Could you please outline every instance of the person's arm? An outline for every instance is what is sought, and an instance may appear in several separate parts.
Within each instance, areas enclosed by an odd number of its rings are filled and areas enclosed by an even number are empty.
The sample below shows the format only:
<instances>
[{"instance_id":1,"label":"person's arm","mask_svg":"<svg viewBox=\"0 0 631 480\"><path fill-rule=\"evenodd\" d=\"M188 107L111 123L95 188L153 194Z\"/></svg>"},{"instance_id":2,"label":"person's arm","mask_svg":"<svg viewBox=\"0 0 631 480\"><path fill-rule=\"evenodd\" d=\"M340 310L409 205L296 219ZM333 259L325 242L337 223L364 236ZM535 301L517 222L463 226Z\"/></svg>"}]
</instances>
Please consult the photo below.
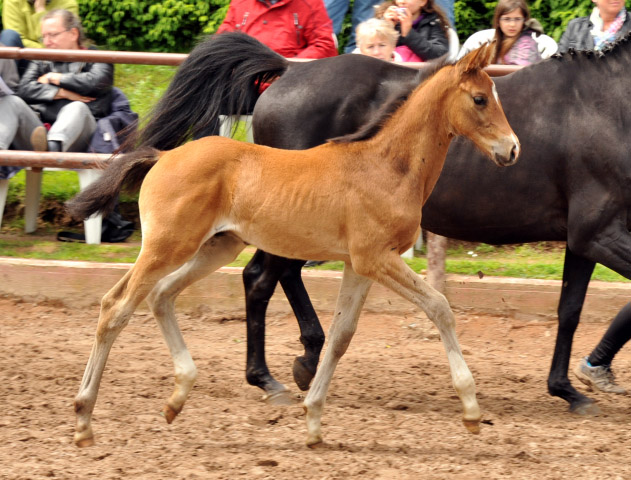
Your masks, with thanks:
<instances>
[{"instance_id":1,"label":"person's arm","mask_svg":"<svg viewBox=\"0 0 631 480\"><path fill-rule=\"evenodd\" d=\"M442 27L438 21L434 21L421 28L429 29L426 35L411 29L405 37L401 36L399 41L401 45L407 46L417 55L424 60L428 60L437 58L447 53L449 49L448 40Z\"/></svg>"},{"instance_id":2,"label":"person's arm","mask_svg":"<svg viewBox=\"0 0 631 480\"><path fill-rule=\"evenodd\" d=\"M315 7L308 18L308 23L303 26L303 33L307 46L296 55L297 58L314 58L316 59L336 56L338 52L333 32L332 23L327 14L323 2L314 2L321 7Z\"/></svg>"},{"instance_id":3,"label":"person's arm","mask_svg":"<svg viewBox=\"0 0 631 480\"><path fill-rule=\"evenodd\" d=\"M17 93L26 103L41 103L53 101L58 93L59 87L49 84L45 84L38 81L41 76L46 74L42 61L31 61L22 76L18 88Z\"/></svg>"},{"instance_id":4,"label":"person's arm","mask_svg":"<svg viewBox=\"0 0 631 480\"><path fill-rule=\"evenodd\" d=\"M112 64L100 63L94 63L88 71L73 73L49 73L47 79L48 83L52 84L85 96L94 97L98 97L112 89L114 78L114 68Z\"/></svg>"}]
</instances>

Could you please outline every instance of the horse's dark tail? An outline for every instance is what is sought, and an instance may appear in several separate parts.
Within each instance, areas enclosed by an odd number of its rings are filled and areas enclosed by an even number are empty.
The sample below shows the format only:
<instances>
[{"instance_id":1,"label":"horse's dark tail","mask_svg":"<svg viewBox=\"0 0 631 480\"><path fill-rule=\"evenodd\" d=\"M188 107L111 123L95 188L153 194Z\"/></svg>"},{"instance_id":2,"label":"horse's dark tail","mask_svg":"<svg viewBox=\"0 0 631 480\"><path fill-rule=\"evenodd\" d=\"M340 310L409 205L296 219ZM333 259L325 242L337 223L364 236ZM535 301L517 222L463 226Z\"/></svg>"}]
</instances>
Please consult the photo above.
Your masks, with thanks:
<instances>
[{"instance_id":1,"label":"horse's dark tail","mask_svg":"<svg viewBox=\"0 0 631 480\"><path fill-rule=\"evenodd\" d=\"M190 138L196 138L209 134L218 124L219 115L244 112L247 106L253 107L258 95L260 85L266 83L283 74L289 66L288 61L252 37L239 32L227 32L213 36L197 45L178 69L167 90L151 112L147 123L135 139L130 139L126 146L129 150L139 147L152 147L162 150L168 150L183 144Z\"/></svg>"},{"instance_id":2,"label":"horse's dark tail","mask_svg":"<svg viewBox=\"0 0 631 480\"><path fill-rule=\"evenodd\" d=\"M115 157L108 166L101 177L77 195L66 204L66 208L72 217L78 219L84 219L95 213L102 213L106 214L112 211L116 203L121 190L135 191L139 188L145 176L158 160L159 152L152 148L145 148Z\"/></svg>"}]
</instances>

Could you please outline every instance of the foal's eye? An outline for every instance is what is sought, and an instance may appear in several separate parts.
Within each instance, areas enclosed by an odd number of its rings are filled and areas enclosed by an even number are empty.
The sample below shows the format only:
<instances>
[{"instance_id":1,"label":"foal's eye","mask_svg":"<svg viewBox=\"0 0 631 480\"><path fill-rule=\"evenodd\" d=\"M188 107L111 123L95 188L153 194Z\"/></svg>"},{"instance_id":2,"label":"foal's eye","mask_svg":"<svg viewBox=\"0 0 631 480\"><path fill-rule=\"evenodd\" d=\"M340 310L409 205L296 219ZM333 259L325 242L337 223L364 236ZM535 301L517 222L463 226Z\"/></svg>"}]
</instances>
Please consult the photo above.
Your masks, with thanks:
<instances>
[{"instance_id":1,"label":"foal's eye","mask_svg":"<svg viewBox=\"0 0 631 480\"><path fill-rule=\"evenodd\" d=\"M474 96L476 97L473 97L475 105L483 106L487 105L487 98L483 96Z\"/></svg>"}]
</instances>

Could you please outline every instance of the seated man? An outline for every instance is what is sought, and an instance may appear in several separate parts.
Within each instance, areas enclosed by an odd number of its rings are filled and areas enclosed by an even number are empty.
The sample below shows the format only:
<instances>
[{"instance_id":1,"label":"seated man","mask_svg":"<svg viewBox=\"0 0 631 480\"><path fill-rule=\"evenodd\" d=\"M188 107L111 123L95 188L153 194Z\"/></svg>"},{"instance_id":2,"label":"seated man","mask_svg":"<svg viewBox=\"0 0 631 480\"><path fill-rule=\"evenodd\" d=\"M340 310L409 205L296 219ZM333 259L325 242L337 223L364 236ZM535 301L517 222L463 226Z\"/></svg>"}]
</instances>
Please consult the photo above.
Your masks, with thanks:
<instances>
[{"instance_id":1,"label":"seated man","mask_svg":"<svg viewBox=\"0 0 631 480\"><path fill-rule=\"evenodd\" d=\"M69 62L37 60L30 63L20 81L18 93L39 114L42 121L50 124L47 140L48 151L59 151L111 153L119 147L120 131L137 120L137 115L130 109L128 100L121 91L113 89L113 65L104 63ZM46 48L76 50L85 48L85 39L80 21L76 15L66 10L54 10L43 16L41 26L42 38ZM133 223L122 220L119 213L115 212L103 220L102 241L122 241L133 232ZM61 232L58 236L59 240L84 241L84 234L68 234Z\"/></svg>"},{"instance_id":2,"label":"seated man","mask_svg":"<svg viewBox=\"0 0 631 480\"><path fill-rule=\"evenodd\" d=\"M37 60L31 62L21 79L17 93L39 113L42 121L51 125L48 135L48 150L53 151L85 151L96 128L96 120L109 114L114 70L112 65L103 63L71 62ZM48 13L43 17L41 26L42 36L46 48L59 49L81 49L85 39L80 21L76 15L66 10L55 10Z\"/></svg>"}]
</instances>

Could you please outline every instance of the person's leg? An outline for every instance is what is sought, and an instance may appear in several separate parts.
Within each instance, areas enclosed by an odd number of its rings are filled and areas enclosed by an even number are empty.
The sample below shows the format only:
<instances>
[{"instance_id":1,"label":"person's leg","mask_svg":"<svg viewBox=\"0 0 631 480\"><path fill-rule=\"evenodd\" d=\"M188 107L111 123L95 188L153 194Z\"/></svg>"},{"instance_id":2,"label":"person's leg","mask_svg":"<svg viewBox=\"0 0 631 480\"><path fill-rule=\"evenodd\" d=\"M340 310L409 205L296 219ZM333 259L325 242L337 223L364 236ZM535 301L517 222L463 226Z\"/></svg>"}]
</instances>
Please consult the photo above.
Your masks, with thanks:
<instances>
[{"instance_id":1,"label":"person's leg","mask_svg":"<svg viewBox=\"0 0 631 480\"><path fill-rule=\"evenodd\" d=\"M91 138L96 128L96 122L87 105L83 102L75 101L64 106L60 111L48 134L49 147L51 142L61 142L61 151L81 152L87 150Z\"/></svg>"},{"instance_id":2,"label":"person's leg","mask_svg":"<svg viewBox=\"0 0 631 480\"><path fill-rule=\"evenodd\" d=\"M345 53L350 53L356 48L355 33L357 26L364 21L374 17L375 13L374 7L379 3L372 0L355 0L354 2L352 14L352 31L347 44L345 47Z\"/></svg>"},{"instance_id":3,"label":"person's leg","mask_svg":"<svg viewBox=\"0 0 631 480\"><path fill-rule=\"evenodd\" d=\"M324 2L327 13L333 24L333 28L335 35L339 35L342 27L343 21L349 6L349 0L325 0Z\"/></svg>"},{"instance_id":4,"label":"person's leg","mask_svg":"<svg viewBox=\"0 0 631 480\"><path fill-rule=\"evenodd\" d=\"M41 150L46 144L46 134L45 129L37 116L32 110L21 98L14 95L0 97L0 110L3 114L0 118L0 149L5 150L11 148L18 150ZM0 167L0 178L6 179L11 177L22 168L8 166L6 167Z\"/></svg>"},{"instance_id":5,"label":"person's leg","mask_svg":"<svg viewBox=\"0 0 631 480\"><path fill-rule=\"evenodd\" d=\"M0 32L0 41L4 46L11 47L15 47L24 48L22 40L19 33L13 30L5 29ZM25 59L16 60L19 75L21 76L28 65L29 61Z\"/></svg>"}]
</instances>

